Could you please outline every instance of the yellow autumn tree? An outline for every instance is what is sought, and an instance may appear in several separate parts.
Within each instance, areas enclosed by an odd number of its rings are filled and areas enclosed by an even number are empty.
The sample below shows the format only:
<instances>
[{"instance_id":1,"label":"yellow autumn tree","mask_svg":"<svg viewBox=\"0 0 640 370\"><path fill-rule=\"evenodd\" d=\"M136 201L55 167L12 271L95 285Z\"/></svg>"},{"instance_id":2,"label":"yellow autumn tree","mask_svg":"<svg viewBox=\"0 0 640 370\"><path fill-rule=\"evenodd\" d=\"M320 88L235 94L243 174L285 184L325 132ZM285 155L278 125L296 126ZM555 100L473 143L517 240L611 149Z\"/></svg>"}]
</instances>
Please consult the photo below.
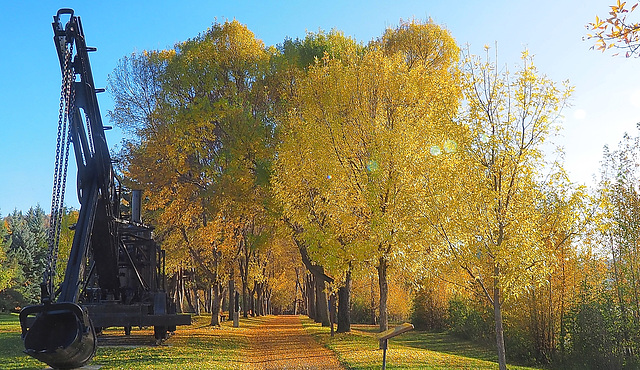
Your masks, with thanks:
<instances>
[{"instance_id":1,"label":"yellow autumn tree","mask_svg":"<svg viewBox=\"0 0 640 370\"><path fill-rule=\"evenodd\" d=\"M608 260L608 277L603 285L617 311L619 324L610 335L616 337L618 341L610 352L616 356L622 353L635 353L635 349L639 348L640 341L637 329L640 325L640 275L638 271L640 264L640 238L638 218L640 214L640 190L638 186L640 155L640 137L625 133L617 148L605 148L601 165L601 178L598 185L598 191L602 202L598 214L601 218L597 235L592 244L602 255L606 255Z\"/></svg>"},{"instance_id":2,"label":"yellow autumn tree","mask_svg":"<svg viewBox=\"0 0 640 370\"><path fill-rule=\"evenodd\" d=\"M17 271L17 265L11 261L7 258L6 249L8 246L8 223L4 218L0 218L0 267L2 267L2 271L0 273L0 293L2 293L8 288L12 285L15 276Z\"/></svg>"},{"instance_id":3,"label":"yellow autumn tree","mask_svg":"<svg viewBox=\"0 0 640 370\"><path fill-rule=\"evenodd\" d=\"M247 236L256 237L268 222L264 208L268 194L269 163L272 157L272 125L268 120L262 82L270 57L262 42L243 25L236 21L215 25L198 36L178 44L171 51L147 52L124 59L111 77L111 89L115 96L116 105L110 118L136 135L126 143L122 156L122 170L132 186L146 189L148 216L157 226L156 232L168 252L168 266L186 262L190 268L196 268L214 289L213 311L219 310L226 280L242 248L249 248ZM214 311L211 324L217 324L217 315Z\"/></svg>"},{"instance_id":4,"label":"yellow autumn tree","mask_svg":"<svg viewBox=\"0 0 640 370\"><path fill-rule=\"evenodd\" d=\"M540 363L562 362L568 351L566 345L568 341L571 315L578 303L578 297L582 285L589 281L596 281L600 278L589 266L590 261L584 260L590 258L584 245L591 235L591 225L598 223L595 217L596 203L586 192L586 187L573 185L568 179L565 172L560 168L546 180L537 201L538 218L541 242L544 246L542 252L547 253L546 260L549 267L543 272L545 276L534 276L521 295L512 297L505 306L506 316L511 328L518 330L527 337L531 344L528 350Z\"/></svg>"},{"instance_id":5,"label":"yellow autumn tree","mask_svg":"<svg viewBox=\"0 0 640 370\"><path fill-rule=\"evenodd\" d=\"M385 331L388 325L387 309L389 265L405 263L409 250L417 246L412 240L416 233L411 203L415 202L412 185L416 180L416 162L427 156L430 146L444 143L446 137L456 134L460 127L451 120L457 112L460 93L456 68L458 48L448 32L431 22L414 22L403 23L363 49L355 46L342 50L339 58L328 53L310 68L306 77L298 84L293 96L295 103L283 120L282 140L278 152L276 179L277 198L283 203L284 213L304 227L304 236L314 257L331 265L342 264L342 271L346 270L349 262L374 266L378 273L380 296L380 329Z\"/></svg>"},{"instance_id":6,"label":"yellow autumn tree","mask_svg":"<svg viewBox=\"0 0 640 370\"><path fill-rule=\"evenodd\" d=\"M507 69L501 70L487 58L483 60L468 55L464 63L465 111L461 119L469 130L470 140L459 144L455 155L446 156L444 151L437 157L449 157L438 159L450 170L424 175L425 205L423 212L425 226L434 232L437 246L429 256L434 264L454 266L467 274L469 283L474 285L491 305L494 313L496 339L500 369L506 369L503 323L503 306L506 300L521 295L529 285L542 283L550 267L549 255L543 236L539 199L545 195L543 191L545 165L542 146L556 128L557 120L571 92L571 88L559 85L539 73L535 67L531 56L524 51L520 68L513 76ZM435 190L445 182L449 190L443 194Z\"/></svg>"},{"instance_id":7,"label":"yellow autumn tree","mask_svg":"<svg viewBox=\"0 0 640 370\"><path fill-rule=\"evenodd\" d=\"M273 62L277 67L277 71L273 76L270 89L280 130L282 137L289 138L280 144L274 182L275 194L284 210L282 219L287 226L307 270L311 273L313 292L306 296L316 304L310 303L308 312L311 317L326 326L330 324L327 302L327 294L329 290L338 290L339 299L338 322L338 332L350 331L349 310L351 272L354 259L348 245L350 241L346 234L338 237L325 211L326 199L318 192L317 185L305 182L297 183L301 179L310 178L311 174L308 170L315 166L307 161L299 162L297 155L306 144L293 138L294 132L289 125L289 115L300 103L298 92L309 70L324 56L340 59L345 56L359 53L364 48L340 32L333 30L329 32L308 33L304 39L286 40L278 48L278 54L274 55ZM287 154L292 156L283 158L280 154L283 148ZM295 199L290 197L292 189L296 195Z\"/></svg>"}]
</instances>

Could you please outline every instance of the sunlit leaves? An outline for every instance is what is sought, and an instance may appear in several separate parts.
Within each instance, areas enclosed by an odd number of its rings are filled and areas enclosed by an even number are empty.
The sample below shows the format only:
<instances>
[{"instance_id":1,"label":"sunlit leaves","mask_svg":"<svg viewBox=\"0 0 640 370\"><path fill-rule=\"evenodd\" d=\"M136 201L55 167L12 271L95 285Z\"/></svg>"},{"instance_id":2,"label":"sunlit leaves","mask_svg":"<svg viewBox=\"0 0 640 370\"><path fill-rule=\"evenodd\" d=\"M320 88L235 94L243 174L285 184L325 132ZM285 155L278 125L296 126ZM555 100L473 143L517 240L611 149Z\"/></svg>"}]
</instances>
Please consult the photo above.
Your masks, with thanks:
<instances>
[{"instance_id":1,"label":"sunlit leaves","mask_svg":"<svg viewBox=\"0 0 640 370\"><path fill-rule=\"evenodd\" d=\"M458 48L447 32L431 22L410 22L386 31L382 37L363 48L346 39L325 44L326 52L308 69L305 77L298 79L290 97L291 106L282 119L282 138L276 163L275 190L287 216L300 225L314 258L340 276L346 268L376 268L380 271L380 287L386 287L386 270L388 266L418 263L409 249L423 248L423 244L415 239L422 232L416 226L415 202L425 202L414 189L421 178L442 161L434 161L429 148L436 147L445 154L456 154L461 128L452 119L457 112L460 95L457 67ZM333 53L334 45L340 45L339 53ZM381 293L381 308L387 304Z\"/></svg>"},{"instance_id":2,"label":"sunlit leaves","mask_svg":"<svg viewBox=\"0 0 640 370\"><path fill-rule=\"evenodd\" d=\"M471 286L492 305L495 313L496 337L500 366L506 369L502 329L502 308L505 301L511 301L526 292L529 287L544 284L553 266L553 258L542 227L544 216L548 210L537 201L544 197L543 190L546 186L554 187L548 179L553 178L558 168L545 168L542 146L555 129L556 122L572 90L568 85L560 86L538 72L530 55L526 51L522 53L522 66L512 75L508 69L501 69L487 56L484 60L466 55L463 72L466 108L462 118L469 130L468 148L461 153L464 158L456 163L456 172L466 176L456 181L465 185L450 184L451 196L445 201L456 205L456 211L444 217L427 218L432 229L439 234L441 254L436 262L444 263L444 267L455 268L467 275ZM441 204L440 209L447 210L440 198L433 201Z\"/></svg>"},{"instance_id":3,"label":"sunlit leaves","mask_svg":"<svg viewBox=\"0 0 640 370\"><path fill-rule=\"evenodd\" d=\"M305 208L302 203L292 204L298 198L286 197L292 215L298 210L322 207L315 212L325 215L324 221L330 221L334 231L350 240L367 240L374 249L390 240L382 236L392 234L395 227L388 224L387 218L399 219L399 215L392 213L399 198L386 196L400 191L401 184L413 176L405 166L413 164L413 159L427 154L430 143L438 140L431 132L442 131L455 106L456 93L452 85L454 76L446 70L437 75L428 51L435 53L442 44L449 42L440 28L431 24L406 23L397 29L387 31L380 44L373 43L363 52L359 52L357 47L343 48L339 59L328 55L309 70L308 78L300 82L298 93L299 105L291 109L284 124L287 136L280 149L278 181L284 186L285 181L308 187L303 191L295 191L296 194L309 194L311 203ZM452 66L453 59L445 57L456 53L443 46L444 54L437 66ZM369 227L387 229L372 239L367 235ZM455 151L455 143L443 141L448 151ZM302 222L306 216L305 211L298 215ZM295 153L290 164L287 153ZM345 225L345 230L334 229L340 225ZM415 59L411 56L420 54L421 58ZM410 50L414 47L423 51Z\"/></svg>"},{"instance_id":4,"label":"sunlit leaves","mask_svg":"<svg viewBox=\"0 0 640 370\"><path fill-rule=\"evenodd\" d=\"M1 293L8 288L13 284L13 280L16 275L17 271L17 264L9 260L6 253L6 249L8 249L10 241L8 231L8 224L6 220L0 218L0 289L0 293Z\"/></svg>"},{"instance_id":5,"label":"sunlit leaves","mask_svg":"<svg viewBox=\"0 0 640 370\"><path fill-rule=\"evenodd\" d=\"M625 57L638 56L638 47L640 47L640 23L627 19L638 5L637 3L630 7L626 7L627 3L618 0L616 4L610 6L610 11L607 19L602 19L596 15L595 21L587 24L587 30L594 32L587 35L587 39L595 39L595 44L592 48L603 51L613 48L627 49Z\"/></svg>"},{"instance_id":6,"label":"sunlit leaves","mask_svg":"<svg viewBox=\"0 0 640 370\"><path fill-rule=\"evenodd\" d=\"M237 256L239 248L253 248L264 227L255 224L267 222L264 207L269 181L270 163L272 159L272 128L268 120L264 81L270 56L263 44L241 23L234 21L215 25L195 38L179 43L171 51L145 52L124 59L114 73L112 83L117 104L112 114L118 124L130 117L134 122L136 138L127 143L123 151L122 171L138 187L144 188L149 220L157 226L156 235L168 251L168 267L199 267L208 281L222 279Z\"/></svg>"},{"instance_id":7,"label":"sunlit leaves","mask_svg":"<svg viewBox=\"0 0 640 370\"><path fill-rule=\"evenodd\" d=\"M640 213L640 190L638 186L640 175L638 168L640 161L639 138L626 134L616 150L605 149L603 158L601 180L599 184L599 194L602 199L599 215L601 219L601 226L598 231L599 237L592 243L599 247L599 252L608 257L612 266L610 273L610 277L613 293L617 298L622 310L626 307L637 307L640 303L636 293L640 288L640 280L637 274L637 267L640 262L640 255L638 248L640 241L639 225ZM638 323L636 315L624 318Z\"/></svg>"},{"instance_id":8,"label":"sunlit leaves","mask_svg":"<svg viewBox=\"0 0 640 370\"><path fill-rule=\"evenodd\" d=\"M543 215L548 212L538 201L543 195L543 190L551 177L543 175L545 170L542 146L555 129L555 123L572 90L569 86L560 86L539 73L526 50L522 55L522 66L514 73L500 69L487 57L483 59L466 55L462 74L465 97L465 109L460 118L466 129L457 141L456 150L451 150L453 144L431 147L431 154L447 166L448 171L430 171L422 181L422 192L429 203L418 204L423 216L421 222L432 234L433 252L426 256L436 271L460 286L470 287L492 304L494 311L500 313L505 300L512 300L525 292L528 286L543 284L552 266L552 259L542 226ZM496 329L497 346L503 348L501 329ZM496 314L496 328L503 325L498 321L501 315ZM554 174L557 169L548 167L549 174Z\"/></svg>"}]
</instances>

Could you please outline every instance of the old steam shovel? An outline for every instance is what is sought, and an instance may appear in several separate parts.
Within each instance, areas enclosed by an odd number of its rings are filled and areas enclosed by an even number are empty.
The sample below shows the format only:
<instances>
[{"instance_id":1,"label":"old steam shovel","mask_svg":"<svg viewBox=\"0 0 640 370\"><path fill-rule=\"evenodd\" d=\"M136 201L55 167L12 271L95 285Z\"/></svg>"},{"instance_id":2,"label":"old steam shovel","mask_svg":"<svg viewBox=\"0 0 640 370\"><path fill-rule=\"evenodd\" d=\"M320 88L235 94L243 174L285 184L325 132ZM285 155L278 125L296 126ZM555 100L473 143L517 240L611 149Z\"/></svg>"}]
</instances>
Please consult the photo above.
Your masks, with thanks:
<instances>
[{"instance_id":1,"label":"old steam shovel","mask_svg":"<svg viewBox=\"0 0 640 370\"><path fill-rule=\"evenodd\" d=\"M76 368L84 365L95 355L97 344L96 334L87 311L77 304L82 269L85 265L91 231L97 206L99 182L91 180L87 194L82 194L80 214L64 279L57 302L54 302L55 295L52 291L56 256L60 225L55 222L63 204L64 190L61 181L67 165L61 155L65 148L60 145L67 135L78 135L77 120L80 116L73 106L74 100L85 94L87 89L75 84L75 74L83 68L89 68L86 48L80 22L71 9L60 9L54 17L54 41L58 50L63 77L63 81L58 139L58 150L56 161L49 242L49 260L41 291L42 305L25 307L20 313L20 320L26 353L54 368ZM69 21L64 29L60 23L61 15L69 15ZM74 43L77 48L77 57L72 60ZM90 91L94 81L84 81L87 76L81 76L82 82L91 84ZM79 145L73 136L74 147ZM83 97L95 99L95 90L92 97ZM66 129L67 119L70 127ZM82 67L76 64L87 64Z\"/></svg>"},{"instance_id":2,"label":"old steam shovel","mask_svg":"<svg viewBox=\"0 0 640 370\"><path fill-rule=\"evenodd\" d=\"M58 53L62 74L62 82L57 145L49 239L49 258L41 289L41 304L25 307L19 315L26 353L54 368L66 369L84 366L95 354L97 346L96 332L106 327L125 327L125 334L133 326L154 326L156 341L166 340L169 331L175 330L176 325L190 325L190 315L175 315L175 304L166 295L165 253L152 238L152 227L143 224L140 217L140 191L133 195L131 217L120 214L121 188L115 175L104 131L110 128L102 125L96 94L105 90L95 88L87 53L97 49L86 46L81 22L71 9L60 9L53 18L54 42ZM54 291L54 280L64 205L64 190L71 142L73 146L78 172L78 194L80 209L63 281L59 288ZM69 20L62 26L62 17Z\"/></svg>"}]
</instances>

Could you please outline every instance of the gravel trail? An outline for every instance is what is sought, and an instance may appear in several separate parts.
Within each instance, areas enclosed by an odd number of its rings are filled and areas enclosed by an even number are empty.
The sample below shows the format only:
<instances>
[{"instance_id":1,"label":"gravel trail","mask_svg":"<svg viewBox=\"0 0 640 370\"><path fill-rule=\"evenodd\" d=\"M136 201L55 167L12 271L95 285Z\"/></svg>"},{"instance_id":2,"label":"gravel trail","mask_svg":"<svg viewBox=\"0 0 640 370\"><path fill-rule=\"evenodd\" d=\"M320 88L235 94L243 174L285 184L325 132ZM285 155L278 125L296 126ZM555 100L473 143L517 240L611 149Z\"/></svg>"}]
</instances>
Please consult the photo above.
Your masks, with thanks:
<instances>
[{"instance_id":1,"label":"gravel trail","mask_svg":"<svg viewBox=\"0 0 640 370\"><path fill-rule=\"evenodd\" d=\"M331 350L325 348L318 343L303 329L300 317L283 315L273 317L252 331L250 339L251 347L247 361L252 369L343 369L335 355Z\"/></svg>"}]
</instances>

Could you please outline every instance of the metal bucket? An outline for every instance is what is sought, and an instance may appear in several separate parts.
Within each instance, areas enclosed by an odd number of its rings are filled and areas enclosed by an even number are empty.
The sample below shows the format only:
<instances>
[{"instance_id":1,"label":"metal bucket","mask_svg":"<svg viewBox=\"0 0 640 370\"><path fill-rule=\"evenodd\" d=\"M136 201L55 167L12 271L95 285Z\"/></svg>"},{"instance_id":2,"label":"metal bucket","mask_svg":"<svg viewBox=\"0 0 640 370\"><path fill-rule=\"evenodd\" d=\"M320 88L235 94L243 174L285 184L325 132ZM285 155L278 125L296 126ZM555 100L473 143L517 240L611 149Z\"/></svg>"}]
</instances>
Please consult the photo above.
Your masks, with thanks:
<instances>
[{"instance_id":1,"label":"metal bucket","mask_svg":"<svg viewBox=\"0 0 640 370\"><path fill-rule=\"evenodd\" d=\"M41 305L25 307L20 314L20 321L22 329L22 337L25 347L25 353L47 364L55 369L69 369L81 367L91 360L95 354L97 346L97 338L92 324L86 311L78 305L73 303L65 302L61 303L48 303ZM35 318L29 317L35 314Z\"/></svg>"}]
</instances>

